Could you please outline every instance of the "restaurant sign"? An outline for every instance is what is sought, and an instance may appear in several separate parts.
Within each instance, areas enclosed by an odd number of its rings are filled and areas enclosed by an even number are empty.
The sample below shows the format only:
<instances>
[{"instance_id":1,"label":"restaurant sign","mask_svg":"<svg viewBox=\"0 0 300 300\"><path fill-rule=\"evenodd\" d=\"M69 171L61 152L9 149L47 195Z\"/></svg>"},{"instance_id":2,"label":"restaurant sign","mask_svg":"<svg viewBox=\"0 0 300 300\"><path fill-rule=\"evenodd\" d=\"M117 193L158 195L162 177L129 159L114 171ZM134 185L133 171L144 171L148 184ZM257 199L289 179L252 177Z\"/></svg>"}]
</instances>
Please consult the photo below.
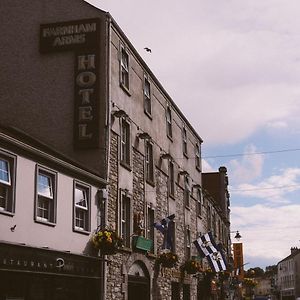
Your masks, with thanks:
<instances>
[{"instance_id":1,"label":"restaurant sign","mask_svg":"<svg viewBox=\"0 0 300 300\"><path fill-rule=\"evenodd\" d=\"M100 258L88 257L61 252L16 245L6 244L0 244L0 270L5 270L23 272L53 273L57 274L78 276L83 277L96 278L100 278Z\"/></svg>"},{"instance_id":2,"label":"restaurant sign","mask_svg":"<svg viewBox=\"0 0 300 300\"><path fill-rule=\"evenodd\" d=\"M99 148L99 73L100 23L99 19L86 19L81 20L40 25L40 53L47 53L65 51L72 51L75 53L74 74L74 144L75 148Z\"/></svg>"}]
</instances>

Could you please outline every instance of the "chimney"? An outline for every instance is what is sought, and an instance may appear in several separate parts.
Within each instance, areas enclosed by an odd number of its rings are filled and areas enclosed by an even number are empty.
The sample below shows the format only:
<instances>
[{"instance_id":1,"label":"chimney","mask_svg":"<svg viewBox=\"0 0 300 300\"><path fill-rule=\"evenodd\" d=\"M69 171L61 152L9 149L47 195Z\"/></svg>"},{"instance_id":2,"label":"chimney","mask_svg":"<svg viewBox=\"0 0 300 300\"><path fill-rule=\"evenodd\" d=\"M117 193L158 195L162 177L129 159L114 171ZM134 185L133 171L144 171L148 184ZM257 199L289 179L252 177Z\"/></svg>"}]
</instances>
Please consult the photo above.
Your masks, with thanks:
<instances>
[{"instance_id":1,"label":"chimney","mask_svg":"<svg viewBox=\"0 0 300 300\"><path fill-rule=\"evenodd\" d=\"M291 254L292 254L299 251L300 250L296 247L291 247L290 251L291 249Z\"/></svg>"}]
</instances>

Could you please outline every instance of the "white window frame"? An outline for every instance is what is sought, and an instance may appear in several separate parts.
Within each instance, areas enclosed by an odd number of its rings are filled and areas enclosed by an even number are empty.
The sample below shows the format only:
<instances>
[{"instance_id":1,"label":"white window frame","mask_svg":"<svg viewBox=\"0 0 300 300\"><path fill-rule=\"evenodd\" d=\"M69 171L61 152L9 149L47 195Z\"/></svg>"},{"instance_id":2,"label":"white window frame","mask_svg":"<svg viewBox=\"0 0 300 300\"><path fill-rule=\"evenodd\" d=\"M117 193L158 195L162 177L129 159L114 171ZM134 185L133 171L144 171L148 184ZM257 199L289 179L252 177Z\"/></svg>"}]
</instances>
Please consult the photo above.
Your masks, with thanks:
<instances>
[{"instance_id":1,"label":"white window frame","mask_svg":"<svg viewBox=\"0 0 300 300\"><path fill-rule=\"evenodd\" d=\"M131 164L131 125L129 121L125 118L120 118L120 126L121 130L120 135L120 161L121 163L127 165L125 166L130 166Z\"/></svg>"},{"instance_id":2,"label":"white window frame","mask_svg":"<svg viewBox=\"0 0 300 300\"><path fill-rule=\"evenodd\" d=\"M152 107L151 92L151 88L150 81L147 76L144 76L144 110L147 115L151 116L152 112Z\"/></svg>"},{"instance_id":3,"label":"white window frame","mask_svg":"<svg viewBox=\"0 0 300 300\"><path fill-rule=\"evenodd\" d=\"M53 171L38 165L36 167L36 190L35 213L35 221L50 224L56 224L56 215L57 181L57 174ZM40 191L41 182L40 180L41 176L48 179L47 187L49 188L49 194ZM43 212L46 214L41 215L41 212Z\"/></svg>"},{"instance_id":4,"label":"white window frame","mask_svg":"<svg viewBox=\"0 0 300 300\"><path fill-rule=\"evenodd\" d=\"M2 170L7 174L7 180L1 179L0 180L0 190L3 194L0 195L2 203L2 205L0 201L0 213L2 214L6 214L10 215L14 214L15 210L15 188L16 160L16 156L12 154L8 153L4 151L0 151L0 159L6 166L7 167Z\"/></svg>"},{"instance_id":5,"label":"white window frame","mask_svg":"<svg viewBox=\"0 0 300 300\"><path fill-rule=\"evenodd\" d=\"M120 192L119 203L118 213L119 217L118 227L119 236L123 239L123 243L125 248L131 248L131 239L133 231L133 223L132 204L132 200L130 195L129 195L127 190L122 190L122 188ZM123 210L125 204L125 212L124 209Z\"/></svg>"},{"instance_id":6,"label":"white window frame","mask_svg":"<svg viewBox=\"0 0 300 300\"><path fill-rule=\"evenodd\" d=\"M89 233L91 229L91 187L88 185L83 183L76 180L74 180L73 189L73 227L74 231L80 232L84 232ZM85 205L79 205L76 201L76 190L80 190L84 196L85 198ZM78 224L78 220L82 220L83 224Z\"/></svg>"},{"instance_id":7,"label":"white window frame","mask_svg":"<svg viewBox=\"0 0 300 300\"><path fill-rule=\"evenodd\" d=\"M167 106L166 111L166 121L167 131L167 135L171 140L173 136L172 123L172 112L170 106Z\"/></svg>"},{"instance_id":8,"label":"white window frame","mask_svg":"<svg viewBox=\"0 0 300 300\"><path fill-rule=\"evenodd\" d=\"M154 158L153 147L153 143L149 140L145 140L145 162L146 180L147 182L153 185L154 183Z\"/></svg>"},{"instance_id":9,"label":"white window frame","mask_svg":"<svg viewBox=\"0 0 300 300\"><path fill-rule=\"evenodd\" d=\"M120 85L127 91L129 91L129 54L123 45L121 45L120 50Z\"/></svg>"}]
</instances>

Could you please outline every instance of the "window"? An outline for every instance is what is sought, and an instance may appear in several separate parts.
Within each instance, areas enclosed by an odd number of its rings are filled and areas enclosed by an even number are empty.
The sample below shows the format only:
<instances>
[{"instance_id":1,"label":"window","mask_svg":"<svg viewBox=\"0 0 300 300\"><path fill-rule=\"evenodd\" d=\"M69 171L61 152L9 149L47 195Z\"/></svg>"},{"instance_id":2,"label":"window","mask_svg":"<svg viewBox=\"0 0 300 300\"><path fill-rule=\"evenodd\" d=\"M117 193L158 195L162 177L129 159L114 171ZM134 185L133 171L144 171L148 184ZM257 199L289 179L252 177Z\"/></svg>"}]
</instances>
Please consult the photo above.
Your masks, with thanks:
<instances>
[{"instance_id":1,"label":"window","mask_svg":"<svg viewBox=\"0 0 300 300\"><path fill-rule=\"evenodd\" d=\"M147 232L146 234L148 239L152 240L152 244L151 253L154 253L154 227L153 225L155 221L154 218L154 209L150 208L152 207L147 207Z\"/></svg>"},{"instance_id":2,"label":"window","mask_svg":"<svg viewBox=\"0 0 300 300\"><path fill-rule=\"evenodd\" d=\"M169 160L168 177L168 188L169 196L174 197L175 197L175 186L174 169L174 164L172 160Z\"/></svg>"},{"instance_id":3,"label":"window","mask_svg":"<svg viewBox=\"0 0 300 300\"><path fill-rule=\"evenodd\" d=\"M208 204L207 209L207 225L209 232L212 228L211 227L211 208Z\"/></svg>"},{"instance_id":4,"label":"window","mask_svg":"<svg viewBox=\"0 0 300 300\"><path fill-rule=\"evenodd\" d=\"M197 216L199 216L199 218L202 214L202 193L200 188L198 188L196 194L197 192Z\"/></svg>"},{"instance_id":5,"label":"window","mask_svg":"<svg viewBox=\"0 0 300 300\"><path fill-rule=\"evenodd\" d=\"M151 143L152 142L148 140L146 141L145 142L145 155L146 173L146 180L151 183L154 183L154 170L153 151L153 144Z\"/></svg>"},{"instance_id":6,"label":"window","mask_svg":"<svg viewBox=\"0 0 300 300\"><path fill-rule=\"evenodd\" d=\"M144 80L144 108L145 112L149 115L151 115L152 109L151 97L150 88L150 82L146 77Z\"/></svg>"},{"instance_id":7,"label":"window","mask_svg":"<svg viewBox=\"0 0 300 300\"><path fill-rule=\"evenodd\" d=\"M56 173L37 166L36 185L36 205L35 220L38 221L50 223L56 223Z\"/></svg>"},{"instance_id":8,"label":"window","mask_svg":"<svg viewBox=\"0 0 300 300\"><path fill-rule=\"evenodd\" d=\"M122 191L121 196L119 210L119 233L123 241L125 247L130 248L131 246L131 241L130 236L131 238L131 200L129 196L128 196L126 192L124 194Z\"/></svg>"},{"instance_id":9,"label":"window","mask_svg":"<svg viewBox=\"0 0 300 300\"><path fill-rule=\"evenodd\" d=\"M172 138L172 115L170 107L168 106L166 111L166 115L167 131L167 136L170 138Z\"/></svg>"},{"instance_id":10,"label":"window","mask_svg":"<svg viewBox=\"0 0 300 300\"><path fill-rule=\"evenodd\" d=\"M188 175L187 174L184 178L184 202L186 207L189 207L190 205L190 194L191 190L190 183Z\"/></svg>"},{"instance_id":11,"label":"window","mask_svg":"<svg viewBox=\"0 0 300 300\"><path fill-rule=\"evenodd\" d=\"M198 143L197 143L195 147L195 164L197 169L200 170L201 170L201 149Z\"/></svg>"},{"instance_id":12,"label":"window","mask_svg":"<svg viewBox=\"0 0 300 300\"><path fill-rule=\"evenodd\" d=\"M87 186L83 184L76 182L74 184L74 216L73 225L75 230L78 231L84 231L89 232L90 230L90 187Z\"/></svg>"},{"instance_id":13,"label":"window","mask_svg":"<svg viewBox=\"0 0 300 300\"><path fill-rule=\"evenodd\" d=\"M190 230L188 227L186 230L186 259L190 259L191 257L191 237Z\"/></svg>"},{"instance_id":14,"label":"window","mask_svg":"<svg viewBox=\"0 0 300 300\"><path fill-rule=\"evenodd\" d=\"M120 66L121 64L120 77L120 82L121 86L125 88L127 90L129 90L129 56L124 47L121 47L121 61Z\"/></svg>"},{"instance_id":15,"label":"window","mask_svg":"<svg viewBox=\"0 0 300 300\"><path fill-rule=\"evenodd\" d=\"M14 172L15 168L14 169L16 159L13 156L0 152L0 213L14 213L14 184L15 176Z\"/></svg>"},{"instance_id":16,"label":"window","mask_svg":"<svg viewBox=\"0 0 300 300\"><path fill-rule=\"evenodd\" d=\"M182 136L183 150L183 154L186 155L187 155L187 132L185 127L183 127L182 132Z\"/></svg>"},{"instance_id":17,"label":"window","mask_svg":"<svg viewBox=\"0 0 300 300\"><path fill-rule=\"evenodd\" d=\"M130 124L126 119L122 118L121 119L121 162L129 166L130 164Z\"/></svg>"}]
</instances>

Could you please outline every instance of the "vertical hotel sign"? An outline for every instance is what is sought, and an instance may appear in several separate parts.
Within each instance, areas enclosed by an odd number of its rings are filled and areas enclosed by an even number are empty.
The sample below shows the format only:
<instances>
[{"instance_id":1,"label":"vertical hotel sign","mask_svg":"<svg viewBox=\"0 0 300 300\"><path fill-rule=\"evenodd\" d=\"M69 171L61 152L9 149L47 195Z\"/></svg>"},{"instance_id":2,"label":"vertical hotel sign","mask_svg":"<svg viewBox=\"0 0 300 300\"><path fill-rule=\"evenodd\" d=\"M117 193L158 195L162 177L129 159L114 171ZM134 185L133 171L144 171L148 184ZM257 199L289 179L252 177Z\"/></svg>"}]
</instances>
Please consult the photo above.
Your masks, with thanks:
<instances>
[{"instance_id":1,"label":"vertical hotel sign","mask_svg":"<svg viewBox=\"0 0 300 300\"><path fill-rule=\"evenodd\" d=\"M40 53L47 53L65 51L71 51L75 53L74 90L74 146L77 148L95 148L99 147L99 66L100 24L99 19L86 19L81 20L40 25Z\"/></svg>"}]
</instances>

